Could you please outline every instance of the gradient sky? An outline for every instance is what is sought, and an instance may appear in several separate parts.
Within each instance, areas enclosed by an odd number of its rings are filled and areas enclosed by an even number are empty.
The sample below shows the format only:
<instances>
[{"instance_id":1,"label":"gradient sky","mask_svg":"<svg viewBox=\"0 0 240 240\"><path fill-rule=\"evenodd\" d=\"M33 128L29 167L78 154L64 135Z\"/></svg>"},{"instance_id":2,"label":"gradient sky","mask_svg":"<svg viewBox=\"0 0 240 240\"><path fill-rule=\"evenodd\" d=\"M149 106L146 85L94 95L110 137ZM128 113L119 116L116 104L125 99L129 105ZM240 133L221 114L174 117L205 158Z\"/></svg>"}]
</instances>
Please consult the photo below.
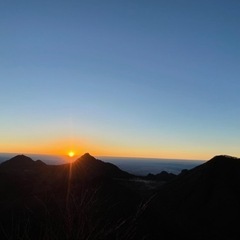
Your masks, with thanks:
<instances>
[{"instance_id":1,"label":"gradient sky","mask_svg":"<svg viewBox=\"0 0 240 240\"><path fill-rule=\"evenodd\" d=\"M13 0L0 2L0 152L43 153L62 154L71 149L75 150L78 154L89 152L94 155L127 156L197 159L208 159L217 154L227 154L240 157L240 0L173 0L121 0L85 0L59 0L25 1Z\"/></svg>"}]
</instances>

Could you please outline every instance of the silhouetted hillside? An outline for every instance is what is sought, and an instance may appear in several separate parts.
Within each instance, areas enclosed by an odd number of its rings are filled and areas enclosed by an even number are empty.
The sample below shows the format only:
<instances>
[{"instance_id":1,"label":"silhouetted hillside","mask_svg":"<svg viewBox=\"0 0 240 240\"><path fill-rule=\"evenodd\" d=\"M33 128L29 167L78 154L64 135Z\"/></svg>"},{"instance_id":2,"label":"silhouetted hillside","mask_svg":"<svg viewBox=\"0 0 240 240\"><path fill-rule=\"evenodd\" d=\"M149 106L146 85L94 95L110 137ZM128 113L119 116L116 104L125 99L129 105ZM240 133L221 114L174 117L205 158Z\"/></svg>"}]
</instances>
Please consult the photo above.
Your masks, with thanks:
<instances>
[{"instance_id":1,"label":"silhouetted hillside","mask_svg":"<svg viewBox=\"0 0 240 240\"><path fill-rule=\"evenodd\" d=\"M191 170L187 171L180 175L172 181L166 184L161 190L156 193L148 204L142 215L139 219L140 227L138 229L139 236L146 236L146 239L224 239L239 239L240 235L239 225L240 203L240 159L227 156L218 156L205 163Z\"/></svg>"},{"instance_id":2,"label":"silhouetted hillside","mask_svg":"<svg viewBox=\"0 0 240 240\"><path fill-rule=\"evenodd\" d=\"M129 240L154 239L195 239L199 240L212 239L221 240L230 239L234 240L240 237L239 223L240 205L240 159L224 156L218 156L192 170L184 171L177 176L165 172L155 175L150 175L146 177L136 177L121 170L113 164L106 163L96 159L89 154L85 154L73 163L54 166L47 165L40 161L34 161L30 158L22 155L17 156L5 162L0 165L0 239L58 239L62 240L79 239Z\"/></svg>"},{"instance_id":3,"label":"silhouetted hillside","mask_svg":"<svg viewBox=\"0 0 240 240\"><path fill-rule=\"evenodd\" d=\"M0 165L2 170L4 168L9 170L10 171L14 169L18 169L21 170L25 169L29 169L33 167L39 167L37 166L47 165L40 160L34 161L30 158L26 156L22 155L18 155L4 162Z\"/></svg>"},{"instance_id":4,"label":"silhouetted hillside","mask_svg":"<svg viewBox=\"0 0 240 240\"><path fill-rule=\"evenodd\" d=\"M145 179L157 181L164 181L164 182L172 180L177 176L175 174L166 172L167 171L162 171L161 173L157 174L153 175L155 174L148 174L145 178Z\"/></svg>"},{"instance_id":5,"label":"silhouetted hillside","mask_svg":"<svg viewBox=\"0 0 240 240\"><path fill-rule=\"evenodd\" d=\"M108 177L115 178L127 178L132 177L134 176L130 174L121 170L116 166L115 165L110 163L106 163L100 160L96 159L88 153L86 153L72 164L74 174L83 176L86 178Z\"/></svg>"},{"instance_id":6,"label":"silhouetted hillside","mask_svg":"<svg viewBox=\"0 0 240 240\"><path fill-rule=\"evenodd\" d=\"M114 239L117 233L115 230L121 222L133 215L137 208L140 198L136 193L131 191L123 185L118 183L118 179L128 179L131 175L121 170L112 164L105 163L96 159L89 154L85 154L73 163L55 166L50 166L45 164L40 161L34 161L30 158L22 155L17 156L5 162L0 165L0 239L86 239L91 237L91 239Z\"/></svg>"}]
</instances>

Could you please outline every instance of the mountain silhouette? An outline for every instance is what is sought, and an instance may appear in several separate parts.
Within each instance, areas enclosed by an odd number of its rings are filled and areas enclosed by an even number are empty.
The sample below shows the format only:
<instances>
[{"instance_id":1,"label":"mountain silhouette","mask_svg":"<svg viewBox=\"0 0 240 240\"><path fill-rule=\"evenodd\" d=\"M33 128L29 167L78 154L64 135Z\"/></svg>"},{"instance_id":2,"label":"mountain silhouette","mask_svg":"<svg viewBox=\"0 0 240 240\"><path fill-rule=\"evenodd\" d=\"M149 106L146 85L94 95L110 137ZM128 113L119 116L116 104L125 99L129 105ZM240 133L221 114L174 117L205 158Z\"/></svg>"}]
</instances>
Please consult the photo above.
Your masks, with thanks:
<instances>
[{"instance_id":1,"label":"mountain silhouette","mask_svg":"<svg viewBox=\"0 0 240 240\"><path fill-rule=\"evenodd\" d=\"M139 236L146 236L146 239L235 239L239 239L240 235L239 225L240 203L240 159L227 156L216 156L209 161L191 170L185 172L166 184L162 189L157 192L149 202L143 214L139 219L140 227L138 229Z\"/></svg>"},{"instance_id":2,"label":"mountain silhouette","mask_svg":"<svg viewBox=\"0 0 240 240\"><path fill-rule=\"evenodd\" d=\"M124 171L119 169L118 167L113 164L104 162L95 158L88 153L86 153L78 159L72 164L74 173L72 174L84 176L86 178L90 178L103 177L108 178L106 177L117 178L127 178L132 177L134 176Z\"/></svg>"},{"instance_id":3,"label":"mountain silhouette","mask_svg":"<svg viewBox=\"0 0 240 240\"><path fill-rule=\"evenodd\" d=\"M1 164L0 169L0 239L58 239L62 240L73 239L102 239L106 240L123 239L135 240L142 239L154 240L159 239L192 239L203 240L207 239L220 240L230 239L235 240L240 238L239 222L240 210L240 159L228 156L216 156L207 162L192 169L183 171L177 176L165 172L155 175L149 175L145 177L137 177L121 170L114 165L97 159L87 153L72 163L59 165L47 165L39 160L35 161L25 155L19 155Z\"/></svg>"},{"instance_id":4,"label":"mountain silhouette","mask_svg":"<svg viewBox=\"0 0 240 240\"><path fill-rule=\"evenodd\" d=\"M175 178L176 176L175 174L166 172L167 171L161 171L163 172L153 175L155 174L149 174L144 178L147 179L157 181L169 181Z\"/></svg>"},{"instance_id":5,"label":"mountain silhouette","mask_svg":"<svg viewBox=\"0 0 240 240\"><path fill-rule=\"evenodd\" d=\"M92 235L99 239L111 239L116 237L116 229L122 220L128 218L134 214L140 201L138 194L125 187L123 183L133 176L121 170L113 164L103 162L94 158L89 154L85 154L73 163L58 165L49 165L45 164L40 161L34 161L30 158L23 155L19 155L1 164L0 165L0 230L0 239L50 239L54 238L59 239L87 239ZM13 226L16 227L16 232L13 231Z\"/></svg>"},{"instance_id":6,"label":"mountain silhouette","mask_svg":"<svg viewBox=\"0 0 240 240\"><path fill-rule=\"evenodd\" d=\"M34 161L31 158L24 155L18 155L6 161L1 164L0 163L1 168L8 168L10 170L17 168L20 168L22 170L24 168L30 168L38 166L47 165L40 160Z\"/></svg>"}]
</instances>

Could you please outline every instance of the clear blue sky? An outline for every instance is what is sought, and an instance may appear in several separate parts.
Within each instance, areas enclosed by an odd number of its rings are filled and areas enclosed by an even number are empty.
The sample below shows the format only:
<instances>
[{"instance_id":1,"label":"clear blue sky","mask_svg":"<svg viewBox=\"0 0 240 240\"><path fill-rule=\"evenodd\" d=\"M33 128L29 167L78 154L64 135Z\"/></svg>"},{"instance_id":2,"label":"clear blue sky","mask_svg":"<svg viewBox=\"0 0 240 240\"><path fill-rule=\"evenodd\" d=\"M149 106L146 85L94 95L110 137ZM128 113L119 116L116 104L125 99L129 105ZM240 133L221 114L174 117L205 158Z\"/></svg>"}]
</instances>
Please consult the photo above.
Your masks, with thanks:
<instances>
[{"instance_id":1,"label":"clear blue sky","mask_svg":"<svg viewBox=\"0 0 240 240\"><path fill-rule=\"evenodd\" d=\"M22 1L0 1L0 152L28 152L55 153L60 151L60 146L66 149L71 148L80 153L88 151L96 155L104 155L208 159L217 154L227 154L240 156L240 8L240 1L236 0L185 0L145 1L141 0L115 1L117 0L101 1L62 0Z\"/></svg>"}]
</instances>

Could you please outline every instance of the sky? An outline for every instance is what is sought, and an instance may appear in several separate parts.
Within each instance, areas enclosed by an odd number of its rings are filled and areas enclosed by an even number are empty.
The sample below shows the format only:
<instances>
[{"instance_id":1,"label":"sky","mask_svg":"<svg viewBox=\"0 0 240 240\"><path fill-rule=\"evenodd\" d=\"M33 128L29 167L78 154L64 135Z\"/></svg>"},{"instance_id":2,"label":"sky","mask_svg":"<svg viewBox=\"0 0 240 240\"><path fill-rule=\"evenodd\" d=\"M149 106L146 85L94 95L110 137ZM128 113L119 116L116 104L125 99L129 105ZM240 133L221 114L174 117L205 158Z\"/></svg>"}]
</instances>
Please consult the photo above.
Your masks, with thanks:
<instances>
[{"instance_id":1,"label":"sky","mask_svg":"<svg viewBox=\"0 0 240 240\"><path fill-rule=\"evenodd\" d=\"M55 154L64 154L71 149L80 155L86 152L99 156L147 157L193 159L209 159L215 155L226 154L240 157L240 22L240 1L236 0L122 0L65 0L13 1L0 1L0 152Z\"/></svg>"}]
</instances>

